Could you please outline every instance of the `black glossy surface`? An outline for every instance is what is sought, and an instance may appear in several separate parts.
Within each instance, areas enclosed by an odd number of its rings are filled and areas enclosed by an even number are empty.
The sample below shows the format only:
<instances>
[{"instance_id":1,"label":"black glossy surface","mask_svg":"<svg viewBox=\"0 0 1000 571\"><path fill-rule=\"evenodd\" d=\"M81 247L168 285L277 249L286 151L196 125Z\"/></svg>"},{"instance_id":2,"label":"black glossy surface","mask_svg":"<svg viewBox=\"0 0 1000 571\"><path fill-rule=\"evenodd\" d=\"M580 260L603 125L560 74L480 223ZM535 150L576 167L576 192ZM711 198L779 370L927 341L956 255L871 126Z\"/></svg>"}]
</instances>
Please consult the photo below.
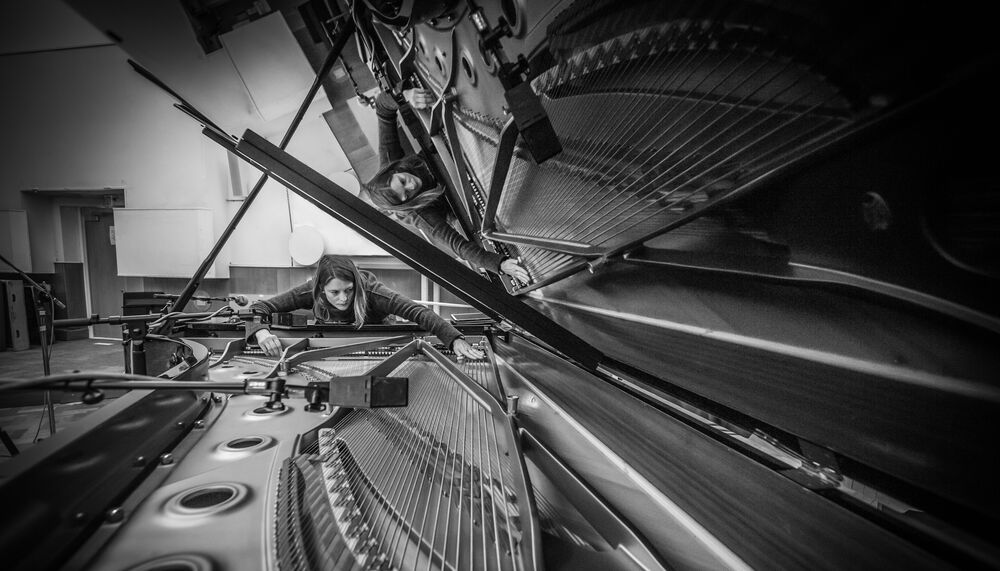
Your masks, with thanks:
<instances>
[{"instance_id":1,"label":"black glossy surface","mask_svg":"<svg viewBox=\"0 0 1000 571\"><path fill-rule=\"evenodd\" d=\"M593 434L752 567L766 569L946 568L946 564L925 552L767 468L577 368L571 367L514 337L513 346L500 342L497 353L520 371ZM523 407L518 417L520 424L544 441L585 480L592 471L587 465L578 463L579 455L561 445L553 427L534 424L530 410ZM589 483L609 498L616 483L593 480ZM656 529L639 529L655 547L665 544ZM669 563L672 554L661 553Z\"/></svg>"},{"instance_id":2,"label":"black glossy surface","mask_svg":"<svg viewBox=\"0 0 1000 571\"><path fill-rule=\"evenodd\" d=\"M916 316L862 303L852 310L844 299L787 288L778 288L798 295L782 307L762 285L747 281L745 291L715 283L715 298L698 287L702 280L684 279L656 282L651 269L624 269L616 278L631 276L633 287L624 293L601 285L618 283L607 275L575 280L548 296L605 308L613 307L634 316L666 319L678 325L671 329L534 300L539 308L613 358L625 362L665 382L817 444L958 503L989 518L995 518L1000 501L977 469L994 464L991 434L997 434L991 420L1000 410L1000 396L990 376L997 355L988 351L989 337L933 320L922 321ZM793 352L801 348L825 352L828 363L777 351L752 343L770 336L778 346ZM674 311L657 305L653 300L673 297L701 300L703 304L688 303ZM874 357L888 355L912 356L918 362L900 367ZM817 317L839 306L841 326ZM734 342L708 331L744 336L749 329L751 343ZM905 325L894 326L879 319L895 314L909 317ZM872 365L867 373L848 365L849 358ZM974 381L948 375L957 372L967 373ZM857 350L839 351L854 344Z\"/></svg>"}]
</instances>

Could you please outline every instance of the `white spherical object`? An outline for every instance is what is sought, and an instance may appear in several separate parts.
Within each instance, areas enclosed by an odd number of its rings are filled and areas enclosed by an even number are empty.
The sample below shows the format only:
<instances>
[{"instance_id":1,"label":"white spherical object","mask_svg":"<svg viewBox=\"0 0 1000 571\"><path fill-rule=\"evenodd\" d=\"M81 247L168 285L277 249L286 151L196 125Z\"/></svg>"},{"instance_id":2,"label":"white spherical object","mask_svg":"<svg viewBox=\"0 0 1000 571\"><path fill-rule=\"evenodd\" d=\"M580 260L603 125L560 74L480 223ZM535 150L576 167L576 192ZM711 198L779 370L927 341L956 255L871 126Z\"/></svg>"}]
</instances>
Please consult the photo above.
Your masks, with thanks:
<instances>
[{"instance_id":1,"label":"white spherical object","mask_svg":"<svg viewBox=\"0 0 1000 571\"><path fill-rule=\"evenodd\" d=\"M306 266L315 264L325 252L325 243L322 235L315 227L304 225L295 228L289 238L289 252L292 259L298 264Z\"/></svg>"}]
</instances>

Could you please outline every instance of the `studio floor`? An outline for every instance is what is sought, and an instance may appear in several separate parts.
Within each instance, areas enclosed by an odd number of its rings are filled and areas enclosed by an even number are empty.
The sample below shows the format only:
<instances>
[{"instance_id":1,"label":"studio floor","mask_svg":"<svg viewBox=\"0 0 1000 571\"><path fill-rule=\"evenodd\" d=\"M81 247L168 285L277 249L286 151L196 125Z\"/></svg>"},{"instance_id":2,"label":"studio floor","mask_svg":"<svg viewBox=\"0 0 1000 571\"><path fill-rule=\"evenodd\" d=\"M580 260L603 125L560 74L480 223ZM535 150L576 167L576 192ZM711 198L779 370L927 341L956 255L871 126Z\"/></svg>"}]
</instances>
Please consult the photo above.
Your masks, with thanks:
<instances>
[{"instance_id":1,"label":"studio floor","mask_svg":"<svg viewBox=\"0 0 1000 571\"><path fill-rule=\"evenodd\" d=\"M44 391L0 391L0 427L11 439L17 450L21 452L50 435ZM123 372L123 350L120 342L115 340L86 339L58 342L53 345L50 358L50 372L55 374L84 371ZM42 349L36 345L27 350L0 352L0 380L23 380L43 376ZM55 390L50 392L53 404L56 432L61 430L107 403L108 399L97 405L86 405L80 401L81 392L70 392ZM0 445L0 462L12 458L12 452L6 445ZM106 395L112 399L120 393Z\"/></svg>"}]
</instances>

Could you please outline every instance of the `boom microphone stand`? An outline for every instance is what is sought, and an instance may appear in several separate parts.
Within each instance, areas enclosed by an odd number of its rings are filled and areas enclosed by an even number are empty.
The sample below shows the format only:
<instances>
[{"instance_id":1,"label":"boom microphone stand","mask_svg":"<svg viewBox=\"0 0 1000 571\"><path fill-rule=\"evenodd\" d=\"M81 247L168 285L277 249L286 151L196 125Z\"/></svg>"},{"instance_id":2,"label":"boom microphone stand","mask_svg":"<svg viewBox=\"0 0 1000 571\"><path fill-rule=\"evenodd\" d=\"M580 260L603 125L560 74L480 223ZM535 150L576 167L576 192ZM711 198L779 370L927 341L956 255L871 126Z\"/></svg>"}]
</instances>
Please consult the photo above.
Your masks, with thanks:
<instances>
[{"instance_id":1,"label":"boom microphone stand","mask_svg":"<svg viewBox=\"0 0 1000 571\"><path fill-rule=\"evenodd\" d=\"M38 325L42 355L44 376L50 376L50 347L49 343L51 314L54 310L54 306L65 309L65 305L50 293L48 286L44 286L36 282L7 259L0 255L0 260L14 270L32 289L32 296L38 318ZM55 434L55 427L54 406L50 389L45 389L44 394L44 402L49 422L50 436Z\"/></svg>"}]
</instances>

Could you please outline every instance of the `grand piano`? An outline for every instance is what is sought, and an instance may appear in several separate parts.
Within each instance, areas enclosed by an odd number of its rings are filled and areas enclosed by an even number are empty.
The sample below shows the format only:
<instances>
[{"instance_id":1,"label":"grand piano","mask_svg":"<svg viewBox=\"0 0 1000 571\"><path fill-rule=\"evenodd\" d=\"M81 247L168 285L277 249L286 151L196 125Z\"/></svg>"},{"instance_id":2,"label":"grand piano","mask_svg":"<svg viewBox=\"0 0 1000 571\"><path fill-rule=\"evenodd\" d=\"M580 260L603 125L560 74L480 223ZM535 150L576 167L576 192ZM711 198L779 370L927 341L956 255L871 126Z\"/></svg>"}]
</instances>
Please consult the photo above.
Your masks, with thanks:
<instances>
[{"instance_id":1,"label":"grand piano","mask_svg":"<svg viewBox=\"0 0 1000 571\"><path fill-rule=\"evenodd\" d=\"M232 137L178 96L178 107L203 125L205 135L462 298L482 315L456 317L456 324L488 357L466 362L413 326L275 326L285 351L271 359L243 338L244 313L211 320L174 312L130 333L132 375L26 380L18 386L67 386L97 400L103 388L132 388L85 420L0 467L4 566L11 569L551 569L1000 568L1000 498L987 477L997 465L1000 214L991 137L1000 125L987 83L999 69L988 13L976 4L797 2L427 1L357 0L325 24L332 54L354 41L380 86L396 95L410 85L432 89L438 100L431 110L400 109L413 146L433 162L464 232L488 248L520 259L532 276L529 284L489 276L448 257L253 131ZM171 308L183 313L193 286Z\"/></svg>"}]
</instances>

